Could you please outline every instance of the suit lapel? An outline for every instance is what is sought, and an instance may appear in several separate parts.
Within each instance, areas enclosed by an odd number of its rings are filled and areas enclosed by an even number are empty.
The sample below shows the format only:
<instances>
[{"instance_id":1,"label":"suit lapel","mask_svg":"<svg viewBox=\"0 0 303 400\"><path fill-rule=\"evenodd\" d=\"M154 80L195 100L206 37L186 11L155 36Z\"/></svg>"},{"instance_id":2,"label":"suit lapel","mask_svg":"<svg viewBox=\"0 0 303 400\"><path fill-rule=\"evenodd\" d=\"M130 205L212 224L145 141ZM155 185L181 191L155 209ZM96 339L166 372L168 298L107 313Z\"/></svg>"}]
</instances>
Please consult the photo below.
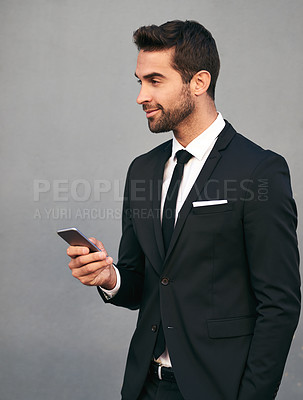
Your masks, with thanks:
<instances>
[{"instance_id":1,"label":"suit lapel","mask_svg":"<svg viewBox=\"0 0 303 400\"><path fill-rule=\"evenodd\" d=\"M161 222L160 217L161 204L162 186L164 170L165 165L168 159L171 155L172 141L170 141L160 154L156 161L158 162L155 168L153 179L153 223L157 246L162 260L164 260L165 256L164 246L163 242ZM162 264L158 271L160 275L161 273Z\"/></svg>"},{"instance_id":2,"label":"suit lapel","mask_svg":"<svg viewBox=\"0 0 303 400\"><path fill-rule=\"evenodd\" d=\"M195 183L192 188L179 213L175 228L172 237L165 259L166 260L169 256L179 236L183 226L190 211L192 207L192 202L194 202L202 191L206 183L210 177L217 164L221 157L220 152L229 144L236 132L235 131L230 124L226 120L226 126L222 131L214 147L206 161Z\"/></svg>"}]
</instances>

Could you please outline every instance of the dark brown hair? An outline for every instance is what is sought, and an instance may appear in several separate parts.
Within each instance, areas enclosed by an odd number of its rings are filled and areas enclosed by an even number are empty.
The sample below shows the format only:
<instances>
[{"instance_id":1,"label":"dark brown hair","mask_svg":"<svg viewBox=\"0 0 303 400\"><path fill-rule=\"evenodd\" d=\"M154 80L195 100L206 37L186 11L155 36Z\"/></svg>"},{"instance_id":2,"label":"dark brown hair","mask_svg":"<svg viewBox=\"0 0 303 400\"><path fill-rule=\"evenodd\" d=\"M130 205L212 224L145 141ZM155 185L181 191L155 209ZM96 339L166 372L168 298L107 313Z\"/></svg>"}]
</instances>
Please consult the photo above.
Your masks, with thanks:
<instances>
[{"instance_id":1,"label":"dark brown hair","mask_svg":"<svg viewBox=\"0 0 303 400\"><path fill-rule=\"evenodd\" d=\"M193 21L187 21L174 20L165 23L159 26L155 25L143 26L136 30L133 35L134 41L137 46L138 50L151 51L158 51L175 47L175 51L172 65L180 74L184 83L189 83L194 75L201 70L205 70L209 72L211 76L211 82L207 92L213 100L215 96L215 87L219 72L220 66L220 61L215 41L210 32L203 26L197 22Z\"/></svg>"}]
</instances>

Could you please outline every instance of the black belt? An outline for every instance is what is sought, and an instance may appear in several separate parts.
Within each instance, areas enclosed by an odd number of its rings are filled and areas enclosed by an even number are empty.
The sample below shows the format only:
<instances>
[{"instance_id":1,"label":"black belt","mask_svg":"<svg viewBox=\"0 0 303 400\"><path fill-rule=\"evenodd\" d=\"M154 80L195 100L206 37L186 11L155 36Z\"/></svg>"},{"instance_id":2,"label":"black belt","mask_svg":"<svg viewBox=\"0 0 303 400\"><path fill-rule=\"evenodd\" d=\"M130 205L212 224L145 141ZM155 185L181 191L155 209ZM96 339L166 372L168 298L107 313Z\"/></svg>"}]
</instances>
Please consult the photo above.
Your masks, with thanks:
<instances>
[{"instance_id":1,"label":"black belt","mask_svg":"<svg viewBox=\"0 0 303 400\"><path fill-rule=\"evenodd\" d=\"M176 382L175 375L174 377L173 369L168 367L163 366L160 364L154 361L152 361L150 367L149 372L151 376L160 380L163 380L172 382Z\"/></svg>"}]
</instances>

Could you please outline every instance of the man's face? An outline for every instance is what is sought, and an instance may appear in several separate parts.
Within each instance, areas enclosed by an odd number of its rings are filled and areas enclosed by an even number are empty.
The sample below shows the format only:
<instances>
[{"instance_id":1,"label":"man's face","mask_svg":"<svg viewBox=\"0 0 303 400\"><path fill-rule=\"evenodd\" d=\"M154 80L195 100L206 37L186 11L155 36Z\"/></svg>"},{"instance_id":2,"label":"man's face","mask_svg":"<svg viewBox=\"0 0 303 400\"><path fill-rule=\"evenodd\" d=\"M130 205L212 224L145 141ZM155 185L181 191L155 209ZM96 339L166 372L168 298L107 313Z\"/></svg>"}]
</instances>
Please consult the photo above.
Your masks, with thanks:
<instances>
[{"instance_id":1,"label":"man's face","mask_svg":"<svg viewBox=\"0 0 303 400\"><path fill-rule=\"evenodd\" d=\"M176 130L180 124L192 113L195 107L194 99L191 93L189 84L184 84L180 75L171 65L173 53L173 49L151 52L140 50L137 62L136 75L141 85L141 89L137 101L138 104L142 105L148 119L149 128L153 133L166 132L172 130Z\"/></svg>"}]
</instances>

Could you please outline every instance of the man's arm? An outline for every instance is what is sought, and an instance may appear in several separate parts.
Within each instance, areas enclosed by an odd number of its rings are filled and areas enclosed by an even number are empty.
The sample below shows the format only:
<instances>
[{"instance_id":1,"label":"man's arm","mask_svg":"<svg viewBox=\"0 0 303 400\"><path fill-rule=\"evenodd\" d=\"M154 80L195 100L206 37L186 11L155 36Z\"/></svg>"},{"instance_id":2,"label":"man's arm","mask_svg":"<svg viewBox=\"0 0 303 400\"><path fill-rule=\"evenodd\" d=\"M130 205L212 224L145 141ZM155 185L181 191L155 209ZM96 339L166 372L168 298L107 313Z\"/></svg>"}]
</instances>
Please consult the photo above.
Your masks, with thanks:
<instances>
[{"instance_id":1,"label":"man's arm","mask_svg":"<svg viewBox=\"0 0 303 400\"><path fill-rule=\"evenodd\" d=\"M296 233L297 221L296 208L292 195L288 168L285 160L281 157L269 152L270 156L261 162L253 174L251 187L244 205L244 219L243 223L246 247L250 271L251 284L257 301L257 319L249 353L239 392L238 400L269 400L275 398L280 382L294 332L298 322L300 310L300 292L299 259ZM265 197L264 187L268 189ZM261 194L260 186L263 190Z\"/></svg>"}]
</instances>

